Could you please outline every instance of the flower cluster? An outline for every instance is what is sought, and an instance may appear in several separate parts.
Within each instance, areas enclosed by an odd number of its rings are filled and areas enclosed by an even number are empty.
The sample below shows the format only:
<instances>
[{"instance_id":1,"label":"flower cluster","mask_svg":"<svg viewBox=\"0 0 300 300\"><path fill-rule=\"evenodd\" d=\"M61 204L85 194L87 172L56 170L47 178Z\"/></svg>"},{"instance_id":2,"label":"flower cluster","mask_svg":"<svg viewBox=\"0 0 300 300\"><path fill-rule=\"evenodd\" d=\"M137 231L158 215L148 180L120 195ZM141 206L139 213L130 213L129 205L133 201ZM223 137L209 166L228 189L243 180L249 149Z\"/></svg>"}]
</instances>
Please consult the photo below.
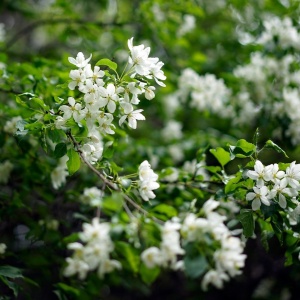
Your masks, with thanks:
<instances>
[{"instance_id":1,"label":"flower cluster","mask_svg":"<svg viewBox=\"0 0 300 300\"><path fill-rule=\"evenodd\" d=\"M291 200L297 208L299 204L296 198L300 189L300 165L293 162L287 167L285 171L279 169L278 163L265 166L257 159L254 166L254 170L248 170L246 174L247 177L252 179L255 183L254 190L246 194L246 200L252 201L252 209L256 210L260 209L262 203L267 206L271 206L271 203L276 203L283 209L288 209L288 213L292 213L294 209L290 210L287 204L287 198L291 199Z\"/></svg>"},{"instance_id":2,"label":"flower cluster","mask_svg":"<svg viewBox=\"0 0 300 300\"><path fill-rule=\"evenodd\" d=\"M151 166L147 160L145 160L140 164L139 169L139 180L138 182L139 192L144 201L148 201L155 198L155 193L154 195L153 190L159 188L159 183L157 182L158 176L151 168Z\"/></svg>"},{"instance_id":3,"label":"flower cluster","mask_svg":"<svg viewBox=\"0 0 300 300\"><path fill-rule=\"evenodd\" d=\"M93 187L89 188L85 188L83 193L80 198L80 200L84 203L94 207L98 207L101 205L104 194L104 192L96 187Z\"/></svg>"},{"instance_id":4,"label":"flower cluster","mask_svg":"<svg viewBox=\"0 0 300 300\"><path fill-rule=\"evenodd\" d=\"M150 47L146 47L142 44L138 46L133 46L133 37L128 42L128 47L130 50L131 55L129 58L129 63L132 67L134 71L133 77L136 74L144 76L148 79L154 79L161 87L166 85L160 80L165 80L166 77L161 69L164 64L156 57L156 58L149 57ZM152 95L151 90L153 91L155 87L151 87L145 88L146 95L145 95L147 99L150 98L149 100L153 97L149 96ZM147 96L148 93L148 98Z\"/></svg>"},{"instance_id":5,"label":"flower cluster","mask_svg":"<svg viewBox=\"0 0 300 300\"><path fill-rule=\"evenodd\" d=\"M133 46L133 38L127 41L130 52L128 60L129 67L123 71L121 76L118 75L113 65L114 74L105 73L97 64L93 69L90 63L91 57L87 58L80 51L75 58L69 56L69 62L78 68L75 70L71 70L69 75L71 79L68 85L70 90L78 89L82 96L76 99L73 97L68 97L68 103L60 106L59 109L60 114L55 121L56 128L61 129L68 128L71 119L76 122L79 127L86 126L88 131L87 140L82 144L81 149L84 155L89 162L94 164L102 157L103 149L102 137L106 135L111 135L115 133L115 126L114 121L115 117L119 118L119 122L120 127L126 120L130 128L137 129L137 120L146 120L142 113L143 109L135 109L134 106L139 104L140 100L139 97L143 94L148 101L154 98L155 87L148 84L148 81L154 79L160 86L165 86L162 80L166 79L164 73L161 69L164 64L157 58L149 57L150 48L143 45ZM111 62L110 66L115 63Z\"/></svg>"},{"instance_id":6,"label":"flower cluster","mask_svg":"<svg viewBox=\"0 0 300 300\"><path fill-rule=\"evenodd\" d=\"M300 95L299 82L300 67L298 57L293 53L300 48L299 38L300 34L295 26L293 26L291 19L287 18L281 20L277 17L268 18L264 23L265 29L256 41L264 46L263 51L252 53L248 64L239 66L233 71L235 77L239 79L240 83L240 89L238 93L234 98L235 105L238 112L233 121L239 125L252 120L260 116L259 112L270 115L275 119L288 121L286 132L280 132L279 129L274 130L273 135L285 135L290 137L293 144L298 144L300 140L300 122L299 111ZM282 49L286 49L284 55L280 54Z\"/></svg>"},{"instance_id":7,"label":"flower cluster","mask_svg":"<svg viewBox=\"0 0 300 300\"><path fill-rule=\"evenodd\" d=\"M17 123L22 120L22 117L21 116L17 116L10 119L10 120L5 123L3 130L8 133L11 134L15 134L17 130Z\"/></svg>"},{"instance_id":8,"label":"flower cluster","mask_svg":"<svg viewBox=\"0 0 300 300\"><path fill-rule=\"evenodd\" d=\"M282 20L276 16L265 19L263 23L265 29L257 41L257 43L264 45L271 44L274 48L275 44L276 44L283 48L283 49L287 49L291 47L300 50L300 35L297 30L293 25L292 20L288 17L286 17Z\"/></svg>"},{"instance_id":9,"label":"flower cluster","mask_svg":"<svg viewBox=\"0 0 300 300\"><path fill-rule=\"evenodd\" d=\"M89 271L97 270L97 274L101 279L106 273L110 273L116 269L121 269L122 267L119 261L110 259L110 253L114 250L114 245L110 237L110 225L107 223L100 223L99 218L94 218L91 224L87 223L83 224L83 232L79 233L80 240L86 244L84 245L78 242L68 244L69 249L74 251L73 256L66 258L67 266L64 271L64 276L71 276L77 274L81 280L85 279Z\"/></svg>"},{"instance_id":10,"label":"flower cluster","mask_svg":"<svg viewBox=\"0 0 300 300\"><path fill-rule=\"evenodd\" d=\"M179 78L179 91L177 94L182 102L186 102L188 94L191 98L190 106L198 110L199 111L203 111L207 110L220 115L227 118L233 115L232 109L229 105L229 101L231 93L230 89L227 88L222 79L217 79L215 75L211 74L206 74L202 76L198 75L194 70L188 68L184 70Z\"/></svg>"},{"instance_id":11,"label":"flower cluster","mask_svg":"<svg viewBox=\"0 0 300 300\"><path fill-rule=\"evenodd\" d=\"M143 251L141 255L141 259L146 266L151 269L157 266L167 267L170 266L170 268L175 270L183 268L183 261L181 260L178 261L178 255L182 255L186 252L182 248L180 244L180 235L179 231L182 225L176 220L171 220L166 222L161 230L162 235L162 239L159 247L151 247Z\"/></svg>"},{"instance_id":12,"label":"flower cluster","mask_svg":"<svg viewBox=\"0 0 300 300\"><path fill-rule=\"evenodd\" d=\"M199 218L194 214L191 213L186 216L182 226L181 232L185 243L201 243L201 246L211 247L212 243L208 243L207 234L214 240L217 241L219 246L216 248L213 254L214 267L209 270L204 276L202 282L202 287L205 291L210 283L218 288L222 288L224 281L228 281L230 277L233 277L241 274L241 270L244 266L246 256L243 252L244 246L240 239L237 237L232 236L232 234L223 222L227 219L225 217L214 211L218 207L220 203L210 198L203 206L205 217Z\"/></svg>"}]
</instances>

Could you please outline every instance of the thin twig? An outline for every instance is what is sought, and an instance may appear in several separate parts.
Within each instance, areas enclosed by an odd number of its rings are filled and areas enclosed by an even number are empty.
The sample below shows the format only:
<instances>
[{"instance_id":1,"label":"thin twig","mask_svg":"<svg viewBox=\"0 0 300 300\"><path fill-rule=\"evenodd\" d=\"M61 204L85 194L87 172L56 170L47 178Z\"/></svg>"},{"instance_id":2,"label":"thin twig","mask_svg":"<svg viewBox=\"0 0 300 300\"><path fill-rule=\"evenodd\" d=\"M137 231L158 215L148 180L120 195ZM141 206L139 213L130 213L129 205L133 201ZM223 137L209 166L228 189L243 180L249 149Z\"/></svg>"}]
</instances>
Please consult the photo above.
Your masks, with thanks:
<instances>
[{"instance_id":1,"label":"thin twig","mask_svg":"<svg viewBox=\"0 0 300 300\"><path fill-rule=\"evenodd\" d=\"M125 210L131 219L133 219L135 217L130 210L126 203L127 202L123 202L123 206Z\"/></svg>"}]
</instances>

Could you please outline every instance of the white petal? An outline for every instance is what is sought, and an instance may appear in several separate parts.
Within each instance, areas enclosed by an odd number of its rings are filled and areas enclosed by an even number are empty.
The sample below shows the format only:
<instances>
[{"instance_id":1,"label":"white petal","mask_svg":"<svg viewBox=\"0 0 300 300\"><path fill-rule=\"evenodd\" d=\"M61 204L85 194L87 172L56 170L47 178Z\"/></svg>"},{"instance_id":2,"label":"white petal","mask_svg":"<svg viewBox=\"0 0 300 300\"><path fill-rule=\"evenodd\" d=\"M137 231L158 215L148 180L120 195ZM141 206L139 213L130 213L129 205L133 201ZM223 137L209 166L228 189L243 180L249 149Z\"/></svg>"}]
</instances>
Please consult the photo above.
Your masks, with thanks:
<instances>
[{"instance_id":1,"label":"white petal","mask_svg":"<svg viewBox=\"0 0 300 300\"><path fill-rule=\"evenodd\" d=\"M114 113L114 112L116 108L116 103L113 101L109 101L108 105L107 106L108 110L110 113Z\"/></svg>"},{"instance_id":2,"label":"white petal","mask_svg":"<svg viewBox=\"0 0 300 300\"><path fill-rule=\"evenodd\" d=\"M252 209L254 210L258 210L260 208L261 204L260 200L259 199L255 199L252 203Z\"/></svg>"}]
</instances>

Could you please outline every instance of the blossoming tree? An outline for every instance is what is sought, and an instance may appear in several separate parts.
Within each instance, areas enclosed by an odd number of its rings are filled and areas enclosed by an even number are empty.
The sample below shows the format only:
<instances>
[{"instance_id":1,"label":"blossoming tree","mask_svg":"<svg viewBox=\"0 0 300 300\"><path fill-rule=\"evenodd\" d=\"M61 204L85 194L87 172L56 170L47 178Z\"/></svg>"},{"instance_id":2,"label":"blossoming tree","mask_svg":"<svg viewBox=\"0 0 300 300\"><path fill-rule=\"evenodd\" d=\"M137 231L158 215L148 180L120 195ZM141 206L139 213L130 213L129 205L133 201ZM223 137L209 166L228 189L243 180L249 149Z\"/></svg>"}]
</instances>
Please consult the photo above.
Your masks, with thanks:
<instances>
[{"instance_id":1,"label":"blossoming tree","mask_svg":"<svg viewBox=\"0 0 300 300\"><path fill-rule=\"evenodd\" d=\"M299 275L300 157L297 152L299 141L299 42L300 32L295 12L300 10L298 3L291 1L238 1L230 0L208 1L128 1L86 1L77 1L76 6L66 1L38 1L33 9L31 1L6 1L3 5L3 22L0 27L0 113L0 185L1 222L0 249L0 289L5 300L11 297L57 299L98 299L102 297L124 297L124 291L135 291L141 297L154 296L157 282L176 277L173 282L188 282L192 287L184 292L217 295L217 290L226 291L230 281L248 287L239 291L239 297L268 298L265 287L291 297L298 289L288 282L279 289L269 277L248 269L257 266L251 245L256 241L254 252L260 253L280 251L282 270L288 266L297 279ZM253 281L251 290L246 284L247 279Z\"/></svg>"}]
</instances>

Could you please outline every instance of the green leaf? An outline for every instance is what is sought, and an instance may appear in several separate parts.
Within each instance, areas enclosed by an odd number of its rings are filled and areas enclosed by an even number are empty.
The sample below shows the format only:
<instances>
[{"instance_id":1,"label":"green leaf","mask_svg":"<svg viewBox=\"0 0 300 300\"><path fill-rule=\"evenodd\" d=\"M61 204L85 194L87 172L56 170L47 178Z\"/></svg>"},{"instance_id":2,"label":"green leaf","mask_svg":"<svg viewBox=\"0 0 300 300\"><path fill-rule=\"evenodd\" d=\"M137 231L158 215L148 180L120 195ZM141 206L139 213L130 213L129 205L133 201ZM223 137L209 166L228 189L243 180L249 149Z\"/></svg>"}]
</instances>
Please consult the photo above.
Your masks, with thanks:
<instances>
[{"instance_id":1,"label":"green leaf","mask_svg":"<svg viewBox=\"0 0 300 300\"><path fill-rule=\"evenodd\" d=\"M249 209L243 209L240 211L240 215L236 218L241 222L243 229L243 233L246 238L253 236L254 232L254 226L253 211Z\"/></svg>"},{"instance_id":2,"label":"green leaf","mask_svg":"<svg viewBox=\"0 0 300 300\"><path fill-rule=\"evenodd\" d=\"M72 242L77 242L79 239L79 235L76 231L76 233L72 233L72 234L64 238L63 237L63 241L65 244L74 243Z\"/></svg>"},{"instance_id":3,"label":"green leaf","mask_svg":"<svg viewBox=\"0 0 300 300\"><path fill-rule=\"evenodd\" d=\"M256 150L256 146L254 144L250 143L243 139L242 139L238 141L237 142L236 146L234 146L230 145L229 147L231 159L234 159L235 157L242 158L250 157Z\"/></svg>"},{"instance_id":4,"label":"green leaf","mask_svg":"<svg viewBox=\"0 0 300 300\"><path fill-rule=\"evenodd\" d=\"M54 155L55 158L59 158L63 156L67 153L67 145L64 143L60 143L55 146Z\"/></svg>"},{"instance_id":5,"label":"green leaf","mask_svg":"<svg viewBox=\"0 0 300 300\"><path fill-rule=\"evenodd\" d=\"M242 175L242 173L240 172L238 172L235 177L230 180L229 181L226 185L225 188L225 193L227 194L234 191L234 190L241 185L238 184L241 179Z\"/></svg>"},{"instance_id":6,"label":"green leaf","mask_svg":"<svg viewBox=\"0 0 300 300\"><path fill-rule=\"evenodd\" d=\"M42 108L44 110L49 110L49 106L45 105L44 101L39 98L34 97L30 99L30 103L31 103L33 107L38 108Z\"/></svg>"},{"instance_id":7,"label":"green leaf","mask_svg":"<svg viewBox=\"0 0 300 300\"><path fill-rule=\"evenodd\" d=\"M231 159L230 156L230 153L223 149L224 148L219 147L215 149L210 149L210 151L216 158L223 168Z\"/></svg>"},{"instance_id":8,"label":"green leaf","mask_svg":"<svg viewBox=\"0 0 300 300\"><path fill-rule=\"evenodd\" d=\"M186 255L184 259L185 271L188 276L192 278L196 278L200 276L207 270L208 266L207 259L199 254L198 256L193 258L187 256Z\"/></svg>"},{"instance_id":9,"label":"green leaf","mask_svg":"<svg viewBox=\"0 0 300 300\"><path fill-rule=\"evenodd\" d=\"M175 216L177 216L177 210L172 206L164 204L160 204L156 206L151 210L151 212L153 215L162 220L166 221Z\"/></svg>"},{"instance_id":10,"label":"green leaf","mask_svg":"<svg viewBox=\"0 0 300 300\"><path fill-rule=\"evenodd\" d=\"M123 201L123 197L121 193L115 192L112 195L103 199L102 208L106 213L113 212L117 212L121 210L122 209Z\"/></svg>"},{"instance_id":11,"label":"green leaf","mask_svg":"<svg viewBox=\"0 0 300 300\"><path fill-rule=\"evenodd\" d=\"M198 150L196 154L197 162L201 162L201 161L205 160L206 155L205 154L209 147L208 145L204 148L202 148L198 149Z\"/></svg>"},{"instance_id":12,"label":"green leaf","mask_svg":"<svg viewBox=\"0 0 300 300\"><path fill-rule=\"evenodd\" d=\"M16 103L24 107L28 108L28 104L24 101L18 96L16 96Z\"/></svg>"},{"instance_id":13,"label":"green leaf","mask_svg":"<svg viewBox=\"0 0 300 300\"><path fill-rule=\"evenodd\" d=\"M67 164L68 170L70 175L73 175L80 167L81 162L79 154L73 149L69 149L67 152L67 154L69 158L68 162L67 160Z\"/></svg>"},{"instance_id":14,"label":"green leaf","mask_svg":"<svg viewBox=\"0 0 300 300\"><path fill-rule=\"evenodd\" d=\"M285 151L280 147L272 141L270 140L268 140L265 145L265 148L269 148L273 149L279 153L283 154L287 159L288 157Z\"/></svg>"},{"instance_id":15,"label":"green leaf","mask_svg":"<svg viewBox=\"0 0 300 300\"><path fill-rule=\"evenodd\" d=\"M214 174L216 174L220 172L221 170L222 169L218 166L204 166L203 168Z\"/></svg>"},{"instance_id":16,"label":"green leaf","mask_svg":"<svg viewBox=\"0 0 300 300\"><path fill-rule=\"evenodd\" d=\"M117 249L120 253L126 260L126 262L131 270L132 271L135 273L138 273L139 269L140 262L140 258L136 251L132 246L127 243L121 241L115 243Z\"/></svg>"},{"instance_id":17,"label":"green leaf","mask_svg":"<svg viewBox=\"0 0 300 300\"><path fill-rule=\"evenodd\" d=\"M77 289L73 287L63 283L59 283L58 282L57 287L60 289L70 295L76 296L80 296L80 290Z\"/></svg>"},{"instance_id":18,"label":"green leaf","mask_svg":"<svg viewBox=\"0 0 300 300\"><path fill-rule=\"evenodd\" d=\"M22 278L23 276L20 269L16 268L17 267L7 266L0 266L0 275L3 276L11 278Z\"/></svg>"},{"instance_id":19,"label":"green leaf","mask_svg":"<svg viewBox=\"0 0 300 300\"><path fill-rule=\"evenodd\" d=\"M62 130L48 128L46 131L47 132L47 136L50 138L53 143L57 143L61 141L62 137L62 132L63 134Z\"/></svg>"},{"instance_id":20,"label":"green leaf","mask_svg":"<svg viewBox=\"0 0 300 300\"><path fill-rule=\"evenodd\" d=\"M109 59L106 58L104 59L99 60L96 64L96 66L102 65L106 66L115 71L116 71L117 67L117 64Z\"/></svg>"},{"instance_id":21,"label":"green leaf","mask_svg":"<svg viewBox=\"0 0 300 300\"><path fill-rule=\"evenodd\" d=\"M158 277L160 273L160 269L159 267L151 268L152 269L147 268L144 264L141 264L140 269L141 279L142 277L143 282L149 285L154 282L157 277Z\"/></svg>"},{"instance_id":22,"label":"green leaf","mask_svg":"<svg viewBox=\"0 0 300 300\"><path fill-rule=\"evenodd\" d=\"M19 296L18 295L19 289L19 285L17 285L17 284L13 282L8 280L7 278L0 275L0 279L7 287L13 291L15 297Z\"/></svg>"},{"instance_id":23,"label":"green leaf","mask_svg":"<svg viewBox=\"0 0 300 300\"><path fill-rule=\"evenodd\" d=\"M268 240L269 240L274 236L274 232L271 232L267 230L263 230L261 234L261 241L262 245L267 252L269 251L269 245Z\"/></svg>"}]
</instances>

